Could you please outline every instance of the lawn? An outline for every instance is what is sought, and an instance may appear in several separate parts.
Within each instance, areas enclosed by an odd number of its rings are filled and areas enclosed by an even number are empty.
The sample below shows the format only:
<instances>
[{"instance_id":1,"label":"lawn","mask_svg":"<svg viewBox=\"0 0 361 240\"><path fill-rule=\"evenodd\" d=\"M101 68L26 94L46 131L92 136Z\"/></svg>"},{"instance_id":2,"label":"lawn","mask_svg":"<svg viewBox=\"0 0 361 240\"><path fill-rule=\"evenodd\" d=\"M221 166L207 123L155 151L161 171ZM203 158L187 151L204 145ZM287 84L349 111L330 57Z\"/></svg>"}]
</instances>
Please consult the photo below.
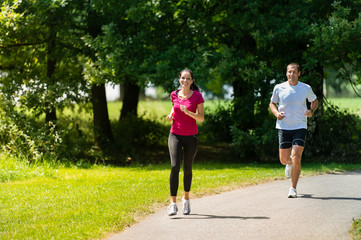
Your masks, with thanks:
<instances>
[{"instance_id":1,"label":"lawn","mask_svg":"<svg viewBox=\"0 0 361 240\"><path fill-rule=\"evenodd\" d=\"M121 231L125 227L131 225L145 216L168 204L169 198L169 163L152 166L114 167L96 166L86 166L89 168L67 167L61 167L55 168L38 166L27 170L28 174L24 175L14 175L2 178L7 180L1 184L0 193L0 214L1 218L0 231L0 239L93 239L104 238L107 234ZM191 197L195 198L207 195L228 191L233 189L275 180L284 179L284 169L280 164L272 165L243 164L197 163L194 167L194 177ZM306 164L303 169L303 176L313 175L322 173L356 169L358 165L348 165L330 164L326 165L316 164L312 165ZM12 171L17 171L14 167Z\"/></svg>"},{"instance_id":2,"label":"lawn","mask_svg":"<svg viewBox=\"0 0 361 240\"><path fill-rule=\"evenodd\" d=\"M331 101L330 102L336 106L340 107L342 109L350 111L350 112L358 115L361 116L361 98L332 98L327 100Z\"/></svg>"}]
</instances>

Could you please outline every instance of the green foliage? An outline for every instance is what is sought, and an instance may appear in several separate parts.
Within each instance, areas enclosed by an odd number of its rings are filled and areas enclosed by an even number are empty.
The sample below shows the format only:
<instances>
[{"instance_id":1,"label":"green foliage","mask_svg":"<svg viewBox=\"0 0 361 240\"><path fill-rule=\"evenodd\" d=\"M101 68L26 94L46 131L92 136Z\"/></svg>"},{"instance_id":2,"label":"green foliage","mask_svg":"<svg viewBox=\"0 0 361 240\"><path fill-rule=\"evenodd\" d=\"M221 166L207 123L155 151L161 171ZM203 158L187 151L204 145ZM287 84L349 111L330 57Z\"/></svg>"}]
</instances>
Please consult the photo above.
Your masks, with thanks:
<instances>
[{"instance_id":1,"label":"green foliage","mask_svg":"<svg viewBox=\"0 0 361 240\"><path fill-rule=\"evenodd\" d=\"M17 109L7 108L6 101L0 97L2 99L0 109L0 143L2 152L13 156L19 159L23 159L32 163L45 160L48 161L77 161L85 157L84 151L89 147L89 141L83 133L74 119L70 118L64 118L61 123L55 124L50 121L47 125L39 124L32 113L26 113Z\"/></svg>"},{"instance_id":2,"label":"green foliage","mask_svg":"<svg viewBox=\"0 0 361 240\"><path fill-rule=\"evenodd\" d=\"M336 159L340 162L348 162L359 161L361 154L360 146L361 134L361 121L360 117L345 110L343 110L328 102L325 103L326 107L321 114L317 114L315 118L310 122L309 127L310 133L307 140L307 146L305 149L305 155L311 157L322 157L324 161L328 161ZM312 121L317 121L317 125Z\"/></svg>"},{"instance_id":3,"label":"green foliage","mask_svg":"<svg viewBox=\"0 0 361 240\"><path fill-rule=\"evenodd\" d=\"M360 92L356 90L356 85L361 83L361 55L359 50L359 46L361 43L361 17L359 13L361 9L361 5L359 1L349 1L345 3L341 1L336 1L331 5L333 10L327 20L320 24L312 24L312 33L315 37L311 40L312 44L310 52L315 61L319 62L323 65L334 69L337 74L336 78L351 86L359 97L360 96Z\"/></svg>"},{"instance_id":4,"label":"green foliage","mask_svg":"<svg viewBox=\"0 0 361 240\"><path fill-rule=\"evenodd\" d=\"M35 160L41 158L41 154L37 148L35 141L22 129L14 122L12 118L7 117L3 111L1 111L0 116L0 142L3 152L10 154L12 154L17 157L31 160ZM24 118L20 118L19 116L18 120L23 121L26 119Z\"/></svg>"},{"instance_id":5,"label":"green foliage","mask_svg":"<svg viewBox=\"0 0 361 240\"><path fill-rule=\"evenodd\" d=\"M80 53L85 48L80 38L83 34L84 10L79 8L83 4L79 1L36 1L20 0L18 1L2 1L2 11L0 17L0 47L1 55L0 59L1 79L0 89L4 97L15 105L28 111L32 111L38 114L52 111L56 108L62 109L69 103L82 101L87 98L88 86L82 77L83 65L86 60Z\"/></svg>"},{"instance_id":6,"label":"green foliage","mask_svg":"<svg viewBox=\"0 0 361 240\"><path fill-rule=\"evenodd\" d=\"M351 237L353 240L357 240L361 239L361 218L357 220L353 220L352 227L351 232L350 230Z\"/></svg>"},{"instance_id":7,"label":"green foliage","mask_svg":"<svg viewBox=\"0 0 361 240\"><path fill-rule=\"evenodd\" d=\"M230 102L224 104L218 104L214 111L207 111L205 114L205 120L202 124L200 130L202 135L205 135L206 142L212 143L223 142L229 143L232 141L231 130L230 125L231 127L233 123L232 118L232 106Z\"/></svg>"},{"instance_id":8,"label":"green foliage","mask_svg":"<svg viewBox=\"0 0 361 240\"><path fill-rule=\"evenodd\" d=\"M232 148L234 153L239 161L250 161L273 162L278 162L277 156L278 152L278 142L277 131L274 127L275 125L275 121L272 117L268 117L264 122L262 126L246 132L239 129L233 126L231 127L232 139Z\"/></svg>"},{"instance_id":9,"label":"green foliage","mask_svg":"<svg viewBox=\"0 0 361 240\"><path fill-rule=\"evenodd\" d=\"M115 141L112 147L113 154L117 154L115 160L118 164L131 163L148 163L154 160L150 158L150 157L158 147L166 147L169 133L169 128L159 123L154 120L146 119L132 115L130 115L121 120L121 122L113 127L114 133ZM164 159L155 159L156 163Z\"/></svg>"}]
</instances>

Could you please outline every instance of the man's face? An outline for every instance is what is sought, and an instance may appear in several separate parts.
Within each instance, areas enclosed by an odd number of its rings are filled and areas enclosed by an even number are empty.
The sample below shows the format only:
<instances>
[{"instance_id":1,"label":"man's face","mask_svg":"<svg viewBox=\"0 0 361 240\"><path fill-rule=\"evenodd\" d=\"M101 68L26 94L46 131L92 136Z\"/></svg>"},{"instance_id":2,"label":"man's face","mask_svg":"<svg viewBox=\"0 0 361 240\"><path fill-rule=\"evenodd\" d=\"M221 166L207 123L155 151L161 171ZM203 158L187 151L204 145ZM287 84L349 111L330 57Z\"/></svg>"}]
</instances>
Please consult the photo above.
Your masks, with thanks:
<instances>
[{"instance_id":1,"label":"man's face","mask_svg":"<svg viewBox=\"0 0 361 240\"><path fill-rule=\"evenodd\" d=\"M286 75L288 80L291 84L293 83L297 84L298 82L299 76L300 78L300 73L297 68L296 66L291 66L293 65L289 66L288 65Z\"/></svg>"}]
</instances>

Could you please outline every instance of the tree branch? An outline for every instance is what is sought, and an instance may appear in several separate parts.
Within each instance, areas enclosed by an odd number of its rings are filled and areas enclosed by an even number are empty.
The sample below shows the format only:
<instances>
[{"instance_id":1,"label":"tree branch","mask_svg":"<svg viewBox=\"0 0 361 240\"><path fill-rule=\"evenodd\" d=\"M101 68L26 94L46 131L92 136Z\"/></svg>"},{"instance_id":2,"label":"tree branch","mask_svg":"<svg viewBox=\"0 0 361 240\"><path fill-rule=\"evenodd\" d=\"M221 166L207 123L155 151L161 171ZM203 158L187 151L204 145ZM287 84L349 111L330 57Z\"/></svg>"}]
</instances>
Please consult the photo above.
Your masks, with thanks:
<instances>
[{"instance_id":1,"label":"tree branch","mask_svg":"<svg viewBox=\"0 0 361 240\"><path fill-rule=\"evenodd\" d=\"M19 44L15 44L1 45L0 43L0 48L12 48L26 46L40 45L44 43L17 43Z\"/></svg>"},{"instance_id":2,"label":"tree branch","mask_svg":"<svg viewBox=\"0 0 361 240\"><path fill-rule=\"evenodd\" d=\"M361 98L361 95L358 93L356 87L355 89L355 84L353 82L350 76L351 75L347 68L347 66L341 61L343 65L346 77L349 82L350 83L353 90L356 95L360 98Z\"/></svg>"}]
</instances>

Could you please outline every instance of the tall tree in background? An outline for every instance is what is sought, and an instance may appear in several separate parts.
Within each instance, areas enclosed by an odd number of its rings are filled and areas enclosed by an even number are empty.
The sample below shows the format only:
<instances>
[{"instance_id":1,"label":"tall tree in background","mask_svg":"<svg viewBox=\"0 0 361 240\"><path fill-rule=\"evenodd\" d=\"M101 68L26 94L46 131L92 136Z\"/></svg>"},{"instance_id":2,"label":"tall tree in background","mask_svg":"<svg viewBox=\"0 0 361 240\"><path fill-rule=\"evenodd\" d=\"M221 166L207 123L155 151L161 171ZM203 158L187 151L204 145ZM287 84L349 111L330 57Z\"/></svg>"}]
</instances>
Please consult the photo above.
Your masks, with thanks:
<instances>
[{"instance_id":1,"label":"tall tree in background","mask_svg":"<svg viewBox=\"0 0 361 240\"><path fill-rule=\"evenodd\" d=\"M62 109L66 104L84 99L82 92L86 92L86 84L82 77L83 59L79 57L82 47L81 37L83 33L83 6L82 2L36 1L2 1L3 11L0 23L3 34L1 38L2 42L2 63L11 67L7 69L7 77L3 79L2 90L9 99L20 95L20 100L12 103L20 103L20 106L33 111L37 114L46 113L46 122L56 121L56 108Z\"/></svg>"},{"instance_id":2,"label":"tall tree in background","mask_svg":"<svg viewBox=\"0 0 361 240\"><path fill-rule=\"evenodd\" d=\"M135 1L111 1L93 0L91 2L94 10L102 20L101 34L91 34L86 38L86 42L96 54L96 58L93 58L92 63L99 68L103 75L106 79L102 80L98 79L101 83L110 82L114 84L125 84L122 112L122 118L129 113L136 115L140 88L142 86L141 75L143 62L146 56L144 43L148 40L144 34L145 31L149 29L144 27L147 15L143 15L141 11L146 12L146 8L145 1L133 2Z\"/></svg>"},{"instance_id":3,"label":"tall tree in background","mask_svg":"<svg viewBox=\"0 0 361 240\"><path fill-rule=\"evenodd\" d=\"M319 63L323 66L335 69L338 73L338 77L352 86L358 96L361 97L361 93L357 88L357 84L361 84L361 56L359 47L361 43L361 17L359 13L361 9L361 4L356 1L348 1L344 2L334 2L332 5L332 12L326 21L322 23L312 25L312 30L315 37L311 39L312 45L310 49L308 57L311 59L315 58L319 59Z\"/></svg>"},{"instance_id":4,"label":"tall tree in background","mask_svg":"<svg viewBox=\"0 0 361 240\"><path fill-rule=\"evenodd\" d=\"M95 143L99 146L104 149L108 144L113 142L113 135L110 123L106 96L105 81L103 78L104 76L97 74L99 71L99 67L95 65L90 66L95 69L89 69L88 75L93 75L92 81L88 81L91 83L91 99L93 110L94 136ZM94 39L102 33L102 25L105 24L105 18L101 12L97 11L97 5L93 4L91 0L88 0L88 4L86 9L87 13L87 29L86 33ZM85 53L86 56L94 62L96 61L96 52L90 46ZM97 76L97 79L93 78Z\"/></svg>"}]
</instances>

